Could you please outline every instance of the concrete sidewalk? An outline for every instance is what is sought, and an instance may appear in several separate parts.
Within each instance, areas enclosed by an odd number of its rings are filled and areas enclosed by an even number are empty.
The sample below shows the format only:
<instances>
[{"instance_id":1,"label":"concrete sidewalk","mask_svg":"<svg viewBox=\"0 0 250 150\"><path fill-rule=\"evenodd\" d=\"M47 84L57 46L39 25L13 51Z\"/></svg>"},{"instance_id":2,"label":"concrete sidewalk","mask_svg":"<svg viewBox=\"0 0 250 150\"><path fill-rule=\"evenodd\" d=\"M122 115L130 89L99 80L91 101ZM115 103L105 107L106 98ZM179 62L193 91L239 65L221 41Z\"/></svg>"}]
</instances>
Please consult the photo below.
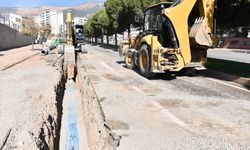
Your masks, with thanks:
<instances>
[{"instance_id":1,"label":"concrete sidewalk","mask_svg":"<svg viewBox=\"0 0 250 150\"><path fill-rule=\"evenodd\" d=\"M214 78L226 81L230 81L236 83L237 83L246 87L246 88L250 89L250 79L248 78L246 78L230 74L226 73L220 72L213 70L207 69L209 70L205 70L198 73L198 74L212 78Z\"/></svg>"},{"instance_id":2,"label":"concrete sidewalk","mask_svg":"<svg viewBox=\"0 0 250 150\"><path fill-rule=\"evenodd\" d=\"M250 52L250 50L237 50L237 51L233 49L211 49L209 50L208 51L208 57L211 58L226 60L239 62L246 63L250 64L250 53L247 52Z\"/></svg>"}]
</instances>

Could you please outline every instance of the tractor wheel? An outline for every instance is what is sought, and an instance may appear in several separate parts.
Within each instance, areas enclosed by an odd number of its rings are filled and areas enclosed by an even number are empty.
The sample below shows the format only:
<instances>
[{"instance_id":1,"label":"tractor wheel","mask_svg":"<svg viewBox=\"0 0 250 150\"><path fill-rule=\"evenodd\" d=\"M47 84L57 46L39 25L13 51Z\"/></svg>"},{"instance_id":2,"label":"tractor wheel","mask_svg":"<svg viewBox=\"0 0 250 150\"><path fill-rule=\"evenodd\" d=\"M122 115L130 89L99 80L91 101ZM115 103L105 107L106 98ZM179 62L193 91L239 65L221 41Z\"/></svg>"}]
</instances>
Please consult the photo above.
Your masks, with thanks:
<instances>
[{"instance_id":1,"label":"tractor wheel","mask_svg":"<svg viewBox=\"0 0 250 150\"><path fill-rule=\"evenodd\" d=\"M125 56L125 61L124 59L127 68L130 69L134 69L135 67L135 65L133 57L133 53L130 51L128 51Z\"/></svg>"},{"instance_id":2,"label":"tractor wheel","mask_svg":"<svg viewBox=\"0 0 250 150\"><path fill-rule=\"evenodd\" d=\"M153 78L155 75L155 74L151 72L151 61L150 48L146 45L142 45L139 53L139 66L141 74L145 77L151 79L149 78Z\"/></svg>"}]
</instances>

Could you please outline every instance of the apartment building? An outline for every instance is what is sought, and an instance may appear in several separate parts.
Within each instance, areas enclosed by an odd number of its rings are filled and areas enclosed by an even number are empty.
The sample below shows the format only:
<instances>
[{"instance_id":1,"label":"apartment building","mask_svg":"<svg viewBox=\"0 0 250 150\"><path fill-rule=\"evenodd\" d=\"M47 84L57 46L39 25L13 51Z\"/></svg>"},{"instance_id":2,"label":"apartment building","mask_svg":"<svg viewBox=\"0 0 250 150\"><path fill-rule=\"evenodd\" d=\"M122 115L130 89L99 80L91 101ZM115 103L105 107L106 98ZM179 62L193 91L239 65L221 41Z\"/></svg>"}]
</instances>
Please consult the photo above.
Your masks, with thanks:
<instances>
[{"instance_id":1,"label":"apartment building","mask_svg":"<svg viewBox=\"0 0 250 150\"><path fill-rule=\"evenodd\" d=\"M21 31L22 29L22 16L17 14L11 13L2 13L0 19L0 23L4 24L10 27L11 28L16 29L14 30Z\"/></svg>"},{"instance_id":2,"label":"apartment building","mask_svg":"<svg viewBox=\"0 0 250 150\"><path fill-rule=\"evenodd\" d=\"M41 14L39 16L35 17L35 20L38 24L48 26L48 25L51 26L51 33L53 34L57 34L55 35L62 33L64 28L64 24L63 13L62 11L52 10L49 10L45 11Z\"/></svg>"},{"instance_id":3,"label":"apartment building","mask_svg":"<svg viewBox=\"0 0 250 150\"><path fill-rule=\"evenodd\" d=\"M73 19L74 25L84 25L88 20L88 18L82 17L76 17Z\"/></svg>"}]
</instances>

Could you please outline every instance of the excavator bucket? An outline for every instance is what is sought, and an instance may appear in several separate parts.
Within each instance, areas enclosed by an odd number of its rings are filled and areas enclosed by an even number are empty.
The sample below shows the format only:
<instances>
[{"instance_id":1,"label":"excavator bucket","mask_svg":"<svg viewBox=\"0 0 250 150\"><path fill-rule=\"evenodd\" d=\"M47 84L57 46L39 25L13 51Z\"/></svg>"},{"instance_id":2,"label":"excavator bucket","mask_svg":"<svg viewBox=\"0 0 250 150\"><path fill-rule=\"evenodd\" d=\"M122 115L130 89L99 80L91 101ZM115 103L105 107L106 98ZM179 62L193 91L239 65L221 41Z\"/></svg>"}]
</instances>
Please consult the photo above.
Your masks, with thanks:
<instances>
[{"instance_id":1,"label":"excavator bucket","mask_svg":"<svg viewBox=\"0 0 250 150\"><path fill-rule=\"evenodd\" d=\"M192 46L207 47L212 47L213 45L213 43L211 37L208 33L206 29L206 21L204 17L201 17L196 19L194 24L191 29L189 34L190 40Z\"/></svg>"}]
</instances>

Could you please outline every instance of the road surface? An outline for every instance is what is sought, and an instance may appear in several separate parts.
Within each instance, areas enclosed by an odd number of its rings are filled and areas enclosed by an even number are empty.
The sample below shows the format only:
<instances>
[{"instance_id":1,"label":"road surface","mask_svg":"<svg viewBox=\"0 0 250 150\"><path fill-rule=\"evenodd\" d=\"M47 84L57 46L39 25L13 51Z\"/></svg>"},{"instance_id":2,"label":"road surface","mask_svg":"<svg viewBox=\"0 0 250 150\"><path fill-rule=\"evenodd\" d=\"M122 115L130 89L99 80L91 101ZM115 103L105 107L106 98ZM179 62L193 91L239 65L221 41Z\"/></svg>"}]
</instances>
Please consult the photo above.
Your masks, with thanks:
<instances>
[{"instance_id":1,"label":"road surface","mask_svg":"<svg viewBox=\"0 0 250 150\"><path fill-rule=\"evenodd\" d=\"M139 150L208 149L225 149L229 150L242 149L250 150L250 91L245 87L233 83L194 74L190 76L180 75L176 77L172 76L161 75L151 80L144 78L135 70L130 70L124 67L123 59L119 57L117 52L112 50L90 45L86 45L87 54L78 54L77 75L75 81L66 82L62 67L62 57L54 51L46 56L39 54L38 50L32 51L30 46L1 52L0 59L0 123L0 149L60 149L73 149L114 150Z\"/></svg>"},{"instance_id":2,"label":"road surface","mask_svg":"<svg viewBox=\"0 0 250 150\"><path fill-rule=\"evenodd\" d=\"M211 49L213 50L208 50L208 56L209 58L213 58L227 60L239 62L246 63L250 64L250 50L245 50L245 52L237 52L233 50L227 49Z\"/></svg>"},{"instance_id":3,"label":"road surface","mask_svg":"<svg viewBox=\"0 0 250 150\"><path fill-rule=\"evenodd\" d=\"M86 71L100 100L100 103L106 118L108 126L118 135L121 136L120 144L117 149L122 150L134 149L138 150L167 149L250 149L250 135L248 134L250 131L250 94L249 90L222 81L201 76L179 76L173 79L163 76L158 77L152 80L146 79L138 74L136 71L130 70L124 67L123 60L119 57L117 52L99 47L91 46L86 46L88 54L79 56L83 60L81 66L86 68Z\"/></svg>"}]
</instances>

